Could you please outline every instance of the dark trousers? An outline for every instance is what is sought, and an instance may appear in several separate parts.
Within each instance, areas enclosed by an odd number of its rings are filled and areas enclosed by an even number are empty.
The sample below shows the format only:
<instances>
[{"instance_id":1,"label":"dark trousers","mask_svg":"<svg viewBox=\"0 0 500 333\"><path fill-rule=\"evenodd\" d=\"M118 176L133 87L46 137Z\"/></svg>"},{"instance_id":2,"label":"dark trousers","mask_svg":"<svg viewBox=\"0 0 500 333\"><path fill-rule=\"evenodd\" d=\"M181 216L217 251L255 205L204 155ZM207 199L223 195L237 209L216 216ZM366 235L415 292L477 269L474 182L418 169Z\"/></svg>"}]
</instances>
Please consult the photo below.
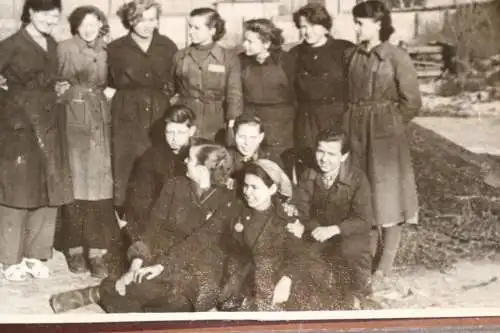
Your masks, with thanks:
<instances>
[{"instance_id":1,"label":"dark trousers","mask_svg":"<svg viewBox=\"0 0 500 333\"><path fill-rule=\"evenodd\" d=\"M180 294L173 293L169 284L164 283L158 278L151 280L144 280L139 284L133 283L126 287L126 295L122 296L116 292L115 287L116 280L108 278L102 281L99 290L101 307L108 313L152 312L194 312L194 307L188 297Z\"/></svg>"},{"instance_id":2,"label":"dark trousers","mask_svg":"<svg viewBox=\"0 0 500 333\"><path fill-rule=\"evenodd\" d=\"M61 207L61 234L62 250L67 251L72 248L83 247L90 249L109 249L113 243L117 241L120 237L120 230L114 214L112 198L104 200L91 201L81 200L77 200Z\"/></svg>"},{"instance_id":3,"label":"dark trousers","mask_svg":"<svg viewBox=\"0 0 500 333\"><path fill-rule=\"evenodd\" d=\"M342 255L351 269L352 273L352 280L351 287L354 294L359 294L363 296L371 295L372 291L371 285L372 267L371 236L370 232L365 234L355 235L343 238L340 243Z\"/></svg>"}]
</instances>

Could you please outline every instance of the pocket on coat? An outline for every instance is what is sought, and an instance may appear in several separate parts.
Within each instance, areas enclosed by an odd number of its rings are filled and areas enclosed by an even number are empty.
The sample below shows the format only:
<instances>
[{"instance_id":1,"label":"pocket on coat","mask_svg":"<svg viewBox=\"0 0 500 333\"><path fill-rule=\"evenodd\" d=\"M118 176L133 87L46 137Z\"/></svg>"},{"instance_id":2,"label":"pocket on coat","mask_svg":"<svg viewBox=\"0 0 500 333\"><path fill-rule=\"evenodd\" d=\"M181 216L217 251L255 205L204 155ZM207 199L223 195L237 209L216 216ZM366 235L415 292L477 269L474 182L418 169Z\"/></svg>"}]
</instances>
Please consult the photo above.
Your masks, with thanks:
<instances>
[{"instance_id":1,"label":"pocket on coat","mask_svg":"<svg viewBox=\"0 0 500 333\"><path fill-rule=\"evenodd\" d=\"M208 70L205 72L204 79L204 87L206 90L221 91L224 89L226 80L226 72L217 72Z\"/></svg>"},{"instance_id":2,"label":"pocket on coat","mask_svg":"<svg viewBox=\"0 0 500 333\"><path fill-rule=\"evenodd\" d=\"M67 124L70 126L81 127L85 127L89 121L87 118L88 116L86 112L86 106L83 100L73 100L68 103L67 110Z\"/></svg>"},{"instance_id":3,"label":"pocket on coat","mask_svg":"<svg viewBox=\"0 0 500 333\"><path fill-rule=\"evenodd\" d=\"M373 124L372 129L374 132L374 138L385 138L394 136L400 134L402 130L402 122L401 117L398 112L396 105L390 105L385 107L385 110L378 110L373 113Z\"/></svg>"}]
</instances>

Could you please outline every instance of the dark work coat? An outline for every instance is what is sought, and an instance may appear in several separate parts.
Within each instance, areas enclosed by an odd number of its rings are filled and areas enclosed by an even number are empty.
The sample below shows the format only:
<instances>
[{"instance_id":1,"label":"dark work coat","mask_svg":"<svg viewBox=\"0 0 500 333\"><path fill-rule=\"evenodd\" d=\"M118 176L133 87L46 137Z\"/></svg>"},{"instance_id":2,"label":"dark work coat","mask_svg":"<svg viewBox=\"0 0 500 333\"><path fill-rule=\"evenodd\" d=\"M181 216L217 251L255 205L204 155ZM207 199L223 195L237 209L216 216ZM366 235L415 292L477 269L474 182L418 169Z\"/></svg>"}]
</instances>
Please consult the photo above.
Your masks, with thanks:
<instances>
[{"instance_id":1,"label":"dark work coat","mask_svg":"<svg viewBox=\"0 0 500 333\"><path fill-rule=\"evenodd\" d=\"M314 48L305 42L296 46L290 51L296 60L296 67L295 90L297 95L298 111L296 119L295 138L296 147L300 149L315 147L317 134L325 128L341 128L345 106L345 78L343 68L343 58L345 50L353 44L349 41L334 39L330 37L325 45Z\"/></svg>"},{"instance_id":2,"label":"dark work coat","mask_svg":"<svg viewBox=\"0 0 500 333\"><path fill-rule=\"evenodd\" d=\"M169 101L173 94L173 82L172 75L173 57L178 48L170 39L155 32L149 50L145 52L134 42L130 34L116 40L108 45L109 86L118 90L113 98L111 107L112 121L112 156L115 203L120 206L125 198L125 190L135 159L145 152L151 145L149 134L150 126L163 115L169 105Z\"/></svg>"},{"instance_id":3,"label":"dark work coat","mask_svg":"<svg viewBox=\"0 0 500 333\"><path fill-rule=\"evenodd\" d=\"M138 257L145 260L145 265L152 264L160 264L164 265L164 271L158 278L174 292L179 292L189 298L196 311L206 311L214 307L219 293L222 274L223 255L220 245L220 237L227 221L233 218L235 212L232 206L234 198L234 192L224 188L212 188L200 198L194 193L193 183L186 177L176 177L169 180L165 185L153 208L147 229L140 239L129 248L129 255L130 259Z\"/></svg>"},{"instance_id":4,"label":"dark work coat","mask_svg":"<svg viewBox=\"0 0 500 333\"><path fill-rule=\"evenodd\" d=\"M349 279L349 269L341 258L333 259L328 262L323 260L313 244L297 238L286 230L286 225L295 221L283 212L281 205L277 203L265 212L258 212L249 208L245 204L240 202L240 212L227 227L222 239L222 245L226 254L224 284L224 288L220 298L223 309L225 303L242 297L238 293L245 293L249 302L240 309L246 311L293 310L297 311L316 310L331 310L348 308L345 288ZM272 306L272 298L275 287L282 276L289 276L292 281L291 292L288 301L278 306Z\"/></svg>"},{"instance_id":5,"label":"dark work coat","mask_svg":"<svg viewBox=\"0 0 500 333\"><path fill-rule=\"evenodd\" d=\"M265 61L261 64L254 57L250 57L243 54L240 55L242 66L242 79L244 103L244 112L253 112L261 119L265 134L265 141L271 150L275 151L276 154L282 154L285 150L293 147L293 133L296 108L296 100L294 88L295 72L295 62L293 56L283 51L272 51Z\"/></svg>"},{"instance_id":6,"label":"dark work coat","mask_svg":"<svg viewBox=\"0 0 500 333\"><path fill-rule=\"evenodd\" d=\"M47 37L48 51L46 51L36 43L26 30L22 29L0 42L0 72L7 80L8 89L1 98L0 113L0 204L20 208L36 208L49 205L56 206L70 202L74 198L67 149L64 105L55 103L57 99L54 89L57 78L57 59L56 42L51 36Z\"/></svg>"},{"instance_id":7,"label":"dark work coat","mask_svg":"<svg viewBox=\"0 0 500 333\"><path fill-rule=\"evenodd\" d=\"M165 182L176 176L182 176L186 174L186 166L184 161L189 151L188 146L181 150L178 154L175 155L165 140L164 132L165 124L162 118L153 126L152 133L153 145L142 155L135 162L127 187L126 198L123 207L126 219L128 223L126 228L128 233L132 240L136 240L138 236L144 232L147 226L141 223L148 223L151 210L162 189Z\"/></svg>"},{"instance_id":8,"label":"dark work coat","mask_svg":"<svg viewBox=\"0 0 500 333\"><path fill-rule=\"evenodd\" d=\"M372 189L375 220L376 225L393 225L416 217L418 209L418 201L416 187L406 131L406 124L420 111L421 101L417 73L408 54L403 50L385 41L367 53L362 47L353 47L345 57L345 65L347 69L349 106L345 121L345 128L349 135L352 155L362 170L366 173Z\"/></svg>"},{"instance_id":9,"label":"dark work coat","mask_svg":"<svg viewBox=\"0 0 500 333\"><path fill-rule=\"evenodd\" d=\"M371 273L372 262L370 240L370 233L374 218L371 203L371 195L370 186L363 172L354 166L352 161L348 159L341 165L339 174L331 187L326 188L322 179L322 174L318 171L311 169L306 170L300 179L297 190L294 194L293 201L299 213L299 219L305 226L305 238L315 242L326 260L340 254L349 262L358 280L354 288L359 290L365 288ZM312 238L311 233L316 227L338 225L341 234L333 237L324 243L319 243Z\"/></svg>"},{"instance_id":10,"label":"dark work coat","mask_svg":"<svg viewBox=\"0 0 500 333\"><path fill-rule=\"evenodd\" d=\"M234 51L225 49L215 42L207 52L206 58L200 59L193 55L193 45L178 52L175 56L175 65L174 74L176 91L179 95L179 102L188 106L196 113L197 136L212 140L225 130L225 126L228 120L234 120L242 111L241 66L237 55Z\"/></svg>"}]
</instances>

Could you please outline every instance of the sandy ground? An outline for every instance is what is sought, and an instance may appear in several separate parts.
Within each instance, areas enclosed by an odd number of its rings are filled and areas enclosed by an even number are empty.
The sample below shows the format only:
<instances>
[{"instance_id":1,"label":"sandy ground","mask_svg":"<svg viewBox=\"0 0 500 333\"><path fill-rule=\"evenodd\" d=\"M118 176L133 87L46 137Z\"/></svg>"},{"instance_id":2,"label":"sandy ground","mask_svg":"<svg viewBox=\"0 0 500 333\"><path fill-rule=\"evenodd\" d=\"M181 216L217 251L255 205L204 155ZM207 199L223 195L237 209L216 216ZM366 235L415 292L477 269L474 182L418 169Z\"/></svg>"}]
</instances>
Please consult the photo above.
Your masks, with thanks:
<instances>
[{"instance_id":1,"label":"sandy ground","mask_svg":"<svg viewBox=\"0 0 500 333\"><path fill-rule=\"evenodd\" d=\"M418 270L411 272L399 273L394 291L387 293L383 293L379 299L385 308L425 309L430 308L458 308L499 307L500 303L498 296L500 292L500 260L486 260L479 262L463 262L458 264L452 269L446 272L423 270ZM2 281L0 288L0 314L52 314L48 301L51 294L86 286L97 284L99 280L92 278L88 275L76 275L69 272L62 254L56 252L54 258L47 263L52 270L52 275L49 279L41 280L29 280L25 282L14 282ZM92 305L70 312L76 314L104 313L98 306Z\"/></svg>"}]
</instances>

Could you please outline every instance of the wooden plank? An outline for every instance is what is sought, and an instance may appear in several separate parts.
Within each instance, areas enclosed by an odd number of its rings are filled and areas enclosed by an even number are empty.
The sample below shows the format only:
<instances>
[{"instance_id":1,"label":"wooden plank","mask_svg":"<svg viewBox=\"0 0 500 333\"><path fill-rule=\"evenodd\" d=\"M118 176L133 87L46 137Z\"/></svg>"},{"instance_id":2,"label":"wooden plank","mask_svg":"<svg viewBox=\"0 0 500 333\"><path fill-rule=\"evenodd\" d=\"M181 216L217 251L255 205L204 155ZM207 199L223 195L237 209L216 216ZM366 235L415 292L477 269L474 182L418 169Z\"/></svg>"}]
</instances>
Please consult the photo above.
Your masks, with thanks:
<instances>
[{"instance_id":1,"label":"wooden plank","mask_svg":"<svg viewBox=\"0 0 500 333\"><path fill-rule=\"evenodd\" d=\"M437 70L417 70L417 77L419 78L423 78L438 77L441 75L442 71L443 70L439 70L435 69Z\"/></svg>"},{"instance_id":2,"label":"wooden plank","mask_svg":"<svg viewBox=\"0 0 500 333\"><path fill-rule=\"evenodd\" d=\"M422 45L420 46L408 46L407 51L411 54L441 54L442 48L441 46Z\"/></svg>"}]
</instances>

